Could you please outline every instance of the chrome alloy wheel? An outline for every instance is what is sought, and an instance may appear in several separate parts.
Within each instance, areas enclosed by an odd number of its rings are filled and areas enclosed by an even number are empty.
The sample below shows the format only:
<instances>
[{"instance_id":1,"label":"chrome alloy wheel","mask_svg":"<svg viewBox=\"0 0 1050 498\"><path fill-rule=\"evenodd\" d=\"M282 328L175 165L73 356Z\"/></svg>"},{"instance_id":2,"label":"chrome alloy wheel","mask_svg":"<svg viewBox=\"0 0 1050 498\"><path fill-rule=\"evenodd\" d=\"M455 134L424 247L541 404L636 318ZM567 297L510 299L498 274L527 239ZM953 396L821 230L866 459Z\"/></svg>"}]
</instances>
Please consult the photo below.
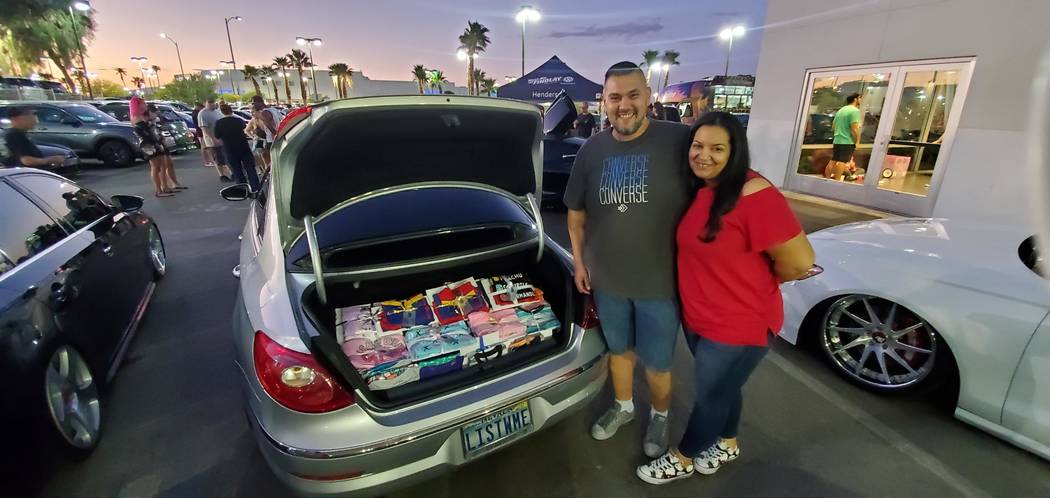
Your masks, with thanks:
<instances>
[{"instance_id":1,"label":"chrome alloy wheel","mask_svg":"<svg viewBox=\"0 0 1050 498\"><path fill-rule=\"evenodd\" d=\"M155 271L158 276L163 276L166 271L166 255L163 243L156 226L149 227L148 243L148 247L152 264Z\"/></svg>"},{"instance_id":2,"label":"chrome alloy wheel","mask_svg":"<svg viewBox=\"0 0 1050 498\"><path fill-rule=\"evenodd\" d=\"M850 295L834 301L826 313L821 334L821 346L834 365L843 373L859 382L883 391L895 391L917 385L927 378L933 370L939 346L938 336L924 320L912 311L889 300L865 295Z\"/></svg>"},{"instance_id":3,"label":"chrome alloy wheel","mask_svg":"<svg viewBox=\"0 0 1050 498\"><path fill-rule=\"evenodd\" d=\"M92 448L98 441L101 424L101 416L98 386L82 356L69 346L60 346L51 356L45 372L46 401L54 426L69 444L80 449Z\"/></svg>"}]
</instances>

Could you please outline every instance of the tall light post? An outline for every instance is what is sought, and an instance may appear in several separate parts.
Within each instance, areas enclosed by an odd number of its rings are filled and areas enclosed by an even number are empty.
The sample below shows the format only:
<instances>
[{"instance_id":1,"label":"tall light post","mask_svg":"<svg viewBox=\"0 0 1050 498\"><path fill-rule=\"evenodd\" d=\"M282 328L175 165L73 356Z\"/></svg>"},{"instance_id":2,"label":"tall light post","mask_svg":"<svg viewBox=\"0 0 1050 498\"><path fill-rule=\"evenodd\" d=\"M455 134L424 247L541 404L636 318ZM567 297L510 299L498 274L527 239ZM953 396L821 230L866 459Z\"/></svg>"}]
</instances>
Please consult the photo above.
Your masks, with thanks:
<instances>
[{"instance_id":1,"label":"tall light post","mask_svg":"<svg viewBox=\"0 0 1050 498\"><path fill-rule=\"evenodd\" d=\"M74 13L74 9L81 12L88 12L91 8L89 3L85 0L79 0L71 4L69 8L70 15L75 38L77 43L82 73L87 74L87 69L84 54L83 46L80 37L76 15ZM89 98L93 98L93 92L91 82L85 77L87 91L88 89Z\"/></svg>"},{"instance_id":2,"label":"tall light post","mask_svg":"<svg viewBox=\"0 0 1050 498\"><path fill-rule=\"evenodd\" d=\"M172 38L164 33L160 33L160 37L166 39L174 44L176 49L178 59L180 68L180 75L185 75L181 58L181 54L178 43Z\"/></svg>"},{"instance_id":3,"label":"tall light post","mask_svg":"<svg viewBox=\"0 0 1050 498\"><path fill-rule=\"evenodd\" d=\"M321 46L323 42L321 38L297 37L296 39L296 43L301 46L308 46L311 68L311 77L313 80L314 99L316 100L318 95L317 84L315 69L316 65L312 53L312 46Z\"/></svg>"},{"instance_id":4,"label":"tall light post","mask_svg":"<svg viewBox=\"0 0 1050 498\"><path fill-rule=\"evenodd\" d=\"M541 17L540 12L532 6L522 6L519 10L516 16L516 20L521 24L522 57L521 64L521 75L524 76L525 72L525 42L526 22L538 22Z\"/></svg>"},{"instance_id":5,"label":"tall light post","mask_svg":"<svg viewBox=\"0 0 1050 498\"><path fill-rule=\"evenodd\" d=\"M233 16L224 18L229 47L231 58L231 63L234 69L236 69L236 62L232 45L232 39L230 35L230 31L229 27L230 21L243 21L243 18L240 16ZM236 94L240 94L239 90L236 86L232 89ZM232 73L231 75L231 82L232 80Z\"/></svg>"},{"instance_id":6,"label":"tall light post","mask_svg":"<svg viewBox=\"0 0 1050 498\"><path fill-rule=\"evenodd\" d=\"M135 56L130 58L131 61L135 62L140 70L140 74L142 77L143 81L146 81L146 75L143 64L148 62L148 58L143 56ZM149 86L148 81L146 86Z\"/></svg>"},{"instance_id":7,"label":"tall light post","mask_svg":"<svg viewBox=\"0 0 1050 498\"><path fill-rule=\"evenodd\" d=\"M235 84L233 74L233 69L228 71L231 84L231 91L238 92L238 90ZM221 67L235 67L235 63L232 61L218 61ZM238 97L241 94L237 93Z\"/></svg>"},{"instance_id":8,"label":"tall light post","mask_svg":"<svg viewBox=\"0 0 1050 498\"><path fill-rule=\"evenodd\" d=\"M741 37L745 34L746 31L743 25L736 25L738 26L724 28L719 34L720 39L725 40L729 42L726 58L726 61L724 77L728 78L730 56L734 39Z\"/></svg>"}]
</instances>

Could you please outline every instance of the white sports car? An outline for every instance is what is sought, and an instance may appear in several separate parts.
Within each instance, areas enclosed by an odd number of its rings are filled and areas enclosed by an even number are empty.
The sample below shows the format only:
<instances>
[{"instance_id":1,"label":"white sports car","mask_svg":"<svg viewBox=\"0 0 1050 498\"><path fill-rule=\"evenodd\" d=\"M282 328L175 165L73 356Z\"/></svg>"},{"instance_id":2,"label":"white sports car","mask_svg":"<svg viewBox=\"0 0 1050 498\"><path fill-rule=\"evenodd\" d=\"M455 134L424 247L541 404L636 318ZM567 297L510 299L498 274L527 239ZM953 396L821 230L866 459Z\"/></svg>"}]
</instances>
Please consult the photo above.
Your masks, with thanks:
<instances>
[{"instance_id":1,"label":"white sports car","mask_svg":"<svg viewBox=\"0 0 1050 498\"><path fill-rule=\"evenodd\" d=\"M954 416L1050 460L1050 283L1039 272L1039 258L1031 231L1020 228L935 219L887 219L843 225L809 235L817 256L813 277L780 286L785 300L785 325L781 337L794 344L813 340L835 371L856 383L876 391L895 392L934 387L945 381L957 380L960 387Z\"/></svg>"}]
</instances>

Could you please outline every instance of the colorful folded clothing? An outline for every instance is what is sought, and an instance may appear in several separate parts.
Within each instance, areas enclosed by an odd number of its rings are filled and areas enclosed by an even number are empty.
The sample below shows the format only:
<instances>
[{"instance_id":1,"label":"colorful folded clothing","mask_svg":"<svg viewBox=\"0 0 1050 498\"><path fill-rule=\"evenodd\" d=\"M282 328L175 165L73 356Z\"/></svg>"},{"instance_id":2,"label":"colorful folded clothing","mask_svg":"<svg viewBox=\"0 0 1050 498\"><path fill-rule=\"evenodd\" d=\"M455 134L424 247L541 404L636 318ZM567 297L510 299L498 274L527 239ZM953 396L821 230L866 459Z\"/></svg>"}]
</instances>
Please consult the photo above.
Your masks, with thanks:
<instances>
[{"instance_id":1,"label":"colorful folded clothing","mask_svg":"<svg viewBox=\"0 0 1050 498\"><path fill-rule=\"evenodd\" d=\"M384 301L377 304L380 308L379 322L383 331L392 331L417 326L428 325L434 321L434 315L424 295L419 294L405 300L396 300Z\"/></svg>"},{"instance_id":2,"label":"colorful folded clothing","mask_svg":"<svg viewBox=\"0 0 1050 498\"><path fill-rule=\"evenodd\" d=\"M459 352L466 350L476 350L479 345L478 339L471 334L470 330L463 321L443 327L440 332L440 338L442 342L442 348L444 353Z\"/></svg>"},{"instance_id":3,"label":"colorful folded clothing","mask_svg":"<svg viewBox=\"0 0 1050 498\"><path fill-rule=\"evenodd\" d=\"M479 338L491 334L496 334L502 338L518 337L526 334L526 326L522 323L514 309L506 309L488 312L476 312L472 313L468 316L468 320L472 333Z\"/></svg>"},{"instance_id":4,"label":"colorful folded clothing","mask_svg":"<svg viewBox=\"0 0 1050 498\"><path fill-rule=\"evenodd\" d=\"M419 362L417 364L420 369L420 379L426 379L458 371L463 369L464 357L457 354L448 354Z\"/></svg>"},{"instance_id":5,"label":"colorful folded clothing","mask_svg":"<svg viewBox=\"0 0 1050 498\"><path fill-rule=\"evenodd\" d=\"M374 346L380 363L384 363L408 359L410 355L405 339L401 334L395 333L381 336L374 341Z\"/></svg>"},{"instance_id":6,"label":"colorful folded clothing","mask_svg":"<svg viewBox=\"0 0 1050 498\"><path fill-rule=\"evenodd\" d=\"M371 305L361 305L342 308L336 310L337 337L341 342L351 337L365 337L373 340L380 332L380 328L376 311Z\"/></svg>"},{"instance_id":7,"label":"colorful folded clothing","mask_svg":"<svg viewBox=\"0 0 1050 498\"><path fill-rule=\"evenodd\" d=\"M502 309L511 308L526 303L543 302L543 292L532 285L522 273L512 275L491 277L481 281L486 295L493 309Z\"/></svg>"},{"instance_id":8,"label":"colorful folded clothing","mask_svg":"<svg viewBox=\"0 0 1050 498\"><path fill-rule=\"evenodd\" d=\"M411 358L415 360L420 360L432 357L442 353L443 343L439 332L440 328L436 326L420 326L408 329L404 333L404 338Z\"/></svg>"},{"instance_id":9,"label":"colorful folded clothing","mask_svg":"<svg viewBox=\"0 0 1050 498\"><path fill-rule=\"evenodd\" d=\"M438 322L444 325L464 320L466 316L473 312L489 310L489 306L484 297L480 288L475 279L470 278L444 286L428 290L427 297L435 312Z\"/></svg>"},{"instance_id":10,"label":"colorful folded clothing","mask_svg":"<svg viewBox=\"0 0 1050 498\"><path fill-rule=\"evenodd\" d=\"M556 329L560 328L560 323L554 314L552 308L547 304L531 303L533 304L524 305L514 310L518 318L526 327L526 333L531 334L546 330Z\"/></svg>"},{"instance_id":11,"label":"colorful folded clothing","mask_svg":"<svg viewBox=\"0 0 1050 498\"><path fill-rule=\"evenodd\" d=\"M366 378L369 388L374 391L386 390L420 380L420 370L419 366L413 364L409 364L399 367L388 369L370 376Z\"/></svg>"},{"instance_id":12,"label":"colorful folded clothing","mask_svg":"<svg viewBox=\"0 0 1050 498\"><path fill-rule=\"evenodd\" d=\"M344 353L356 369L360 370L368 370L373 368L381 362L373 341L367 338L361 337L354 337L349 339L342 344L342 349Z\"/></svg>"}]
</instances>

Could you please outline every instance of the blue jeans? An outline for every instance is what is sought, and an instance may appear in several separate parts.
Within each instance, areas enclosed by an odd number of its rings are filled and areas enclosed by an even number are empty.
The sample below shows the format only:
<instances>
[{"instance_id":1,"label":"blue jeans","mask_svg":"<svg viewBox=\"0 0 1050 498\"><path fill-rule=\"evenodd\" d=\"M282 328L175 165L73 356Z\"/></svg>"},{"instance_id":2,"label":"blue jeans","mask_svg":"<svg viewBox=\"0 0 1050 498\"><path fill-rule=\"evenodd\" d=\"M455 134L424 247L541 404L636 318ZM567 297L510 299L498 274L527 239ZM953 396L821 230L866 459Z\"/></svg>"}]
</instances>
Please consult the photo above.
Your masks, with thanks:
<instances>
[{"instance_id":1,"label":"blue jeans","mask_svg":"<svg viewBox=\"0 0 1050 498\"><path fill-rule=\"evenodd\" d=\"M722 438L733 438L737 437L742 408L742 387L768 351L768 347L732 345L717 343L687 331L687 340L694 354L696 392L694 406L688 422L687 429L679 444L679 450L686 456L694 457Z\"/></svg>"},{"instance_id":2,"label":"blue jeans","mask_svg":"<svg viewBox=\"0 0 1050 498\"><path fill-rule=\"evenodd\" d=\"M593 293L604 337L611 353L618 355L634 350L648 370L655 372L670 372L672 365L675 343L681 326L678 301L674 298L660 299L633 299L595 290Z\"/></svg>"}]
</instances>

